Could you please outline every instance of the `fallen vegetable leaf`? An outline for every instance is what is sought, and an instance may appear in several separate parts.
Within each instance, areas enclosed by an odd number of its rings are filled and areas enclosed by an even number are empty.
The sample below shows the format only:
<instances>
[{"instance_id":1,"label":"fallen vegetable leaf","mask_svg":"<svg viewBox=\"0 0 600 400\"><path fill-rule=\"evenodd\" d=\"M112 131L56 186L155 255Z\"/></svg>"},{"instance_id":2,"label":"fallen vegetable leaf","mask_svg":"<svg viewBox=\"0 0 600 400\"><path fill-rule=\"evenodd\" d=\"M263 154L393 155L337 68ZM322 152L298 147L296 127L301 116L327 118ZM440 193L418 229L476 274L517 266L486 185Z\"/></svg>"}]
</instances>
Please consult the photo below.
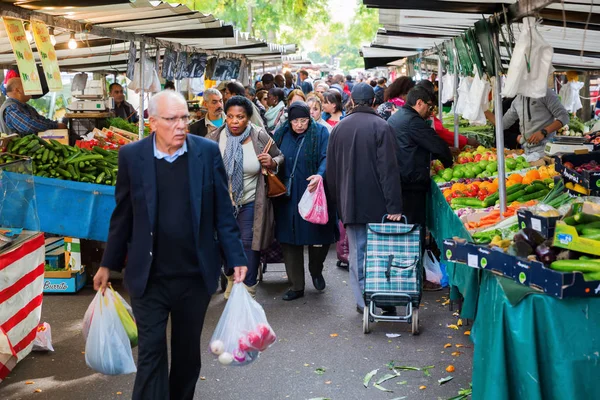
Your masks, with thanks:
<instances>
[{"instance_id":1,"label":"fallen vegetable leaf","mask_svg":"<svg viewBox=\"0 0 600 400\"><path fill-rule=\"evenodd\" d=\"M378 389L385 392L391 392L389 393L393 392L392 390L388 389L385 388L381 386L376 383L373 386Z\"/></svg>"},{"instance_id":2,"label":"fallen vegetable leaf","mask_svg":"<svg viewBox=\"0 0 600 400\"><path fill-rule=\"evenodd\" d=\"M398 397L390 400L401 400L406 399L406 396L401 396L403 397Z\"/></svg>"},{"instance_id":3,"label":"fallen vegetable leaf","mask_svg":"<svg viewBox=\"0 0 600 400\"><path fill-rule=\"evenodd\" d=\"M332 383L332 381L328 380L330 381L325 381L324 383L328 385Z\"/></svg>"},{"instance_id":4,"label":"fallen vegetable leaf","mask_svg":"<svg viewBox=\"0 0 600 400\"><path fill-rule=\"evenodd\" d=\"M461 348L465 346L462 344L456 344L455 347L457 348Z\"/></svg>"},{"instance_id":5,"label":"fallen vegetable leaf","mask_svg":"<svg viewBox=\"0 0 600 400\"><path fill-rule=\"evenodd\" d=\"M399 376L398 374L386 374L385 376L379 379L376 383L378 385L379 385L391 379L395 378Z\"/></svg>"},{"instance_id":6,"label":"fallen vegetable leaf","mask_svg":"<svg viewBox=\"0 0 600 400\"><path fill-rule=\"evenodd\" d=\"M450 365L446 367L446 371L450 373L454 372L455 371L455 367L452 365Z\"/></svg>"},{"instance_id":7,"label":"fallen vegetable leaf","mask_svg":"<svg viewBox=\"0 0 600 400\"><path fill-rule=\"evenodd\" d=\"M442 305L445 305L443 306L450 304L450 300L447 300L443 302Z\"/></svg>"},{"instance_id":8,"label":"fallen vegetable leaf","mask_svg":"<svg viewBox=\"0 0 600 400\"><path fill-rule=\"evenodd\" d=\"M25 384L28 385L34 384L36 382L30 381L26 381Z\"/></svg>"},{"instance_id":9,"label":"fallen vegetable leaf","mask_svg":"<svg viewBox=\"0 0 600 400\"><path fill-rule=\"evenodd\" d=\"M439 385L442 385L452 380L454 378L451 376L447 376L447 377L439 379L438 381Z\"/></svg>"},{"instance_id":10,"label":"fallen vegetable leaf","mask_svg":"<svg viewBox=\"0 0 600 400\"><path fill-rule=\"evenodd\" d=\"M372 377L377 374L378 370L379 369L374 369L376 370L373 370L367 374L365 376L363 380L363 384L365 388L367 388Z\"/></svg>"},{"instance_id":11,"label":"fallen vegetable leaf","mask_svg":"<svg viewBox=\"0 0 600 400\"><path fill-rule=\"evenodd\" d=\"M465 330L464 335L470 335L471 333L471 331L466 331Z\"/></svg>"},{"instance_id":12,"label":"fallen vegetable leaf","mask_svg":"<svg viewBox=\"0 0 600 400\"><path fill-rule=\"evenodd\" d=\"M330 337L335 338L333 337L338 337L338 334L336 333L332 333L334 334L330 334Z\"/></svg>"},{"instance_id":13,"label":"fallen vegetable leaf","mask_svg":"<svg viewBox=\"0 0 600 400\"><path fill-rule=\"evenodd\" d=\"M457 330L459 329L457 325L453 324L449 324L451 325L447 325L447 327L453 329Z\"/></svg>"},{"instance_id":14,"label":"fallen vegetable leaf","mask_svg":"<svg viewBox=\"0 0 600 400\"><path fill-rule=\"evenodd\" d=\"M394 338L401 337L401 334L393 333L388 333L387 332L386 337L390 338Z\"/></svg>"},{"instance_id":15,"label":"fallen vegetable leaf","mask_svg":"<svg viewBox=\"0 0 600 400\"><path fill-rule=\"evenodd\" d=\"M316 368L314 372L319 375L323 375L326 370L327 369L323 368L319 367L321 368Z\"/></svg>"},{"instance_id":16,"label":"fallen vegetable leaf","mask_svg":"<svg viewBox=\"0 0 600 400\"><path fill-rule=\"evenodd\" d=\"M462 319L460 319L457 321L457 325L459 326L463 326L463 322Z\"/></svg>"},{"instance_id":17,"label":"fallen vegetable leaf","mask_svg":"<svg viewBox=\"0 0 600 400\"><path fill-rule=\"evenodd\" d=\"M444 345L444 348L447 348L452 347L452 344L450 343L448 343Z\"/></svg>"},{"instance_id":18,"label":"fallen vegetable leaf","mask_svg":"<svg viewBox=\"0 0 600 400\"><path fill-rule=\"evenodd\" d=\"M459 354L463 354L459 351L456 351L450 354L455 357L457 357L461 355Z\"/></svg>"},{"instance_id":19,"label":"fallen vegetable leaf","mask_svg":"<svg viewBox=\"0 0 600 400\"><path fill-rule=\"evenodd\" d=\"M398 385L404 385L408 383L408 381L400 381L402 382L397 382Z\"/></svg>"},{"instance_id":20,"label":"fallen vegetable leaf","mask_svg":"<svg viewBox=\"0 0 600 400\"><path fill-rule=\"evenodd\" d=\"M420 390L424 390L427 388L425 387L427 386L423 385L419 387Z\"/></svg>"}]
</instances>

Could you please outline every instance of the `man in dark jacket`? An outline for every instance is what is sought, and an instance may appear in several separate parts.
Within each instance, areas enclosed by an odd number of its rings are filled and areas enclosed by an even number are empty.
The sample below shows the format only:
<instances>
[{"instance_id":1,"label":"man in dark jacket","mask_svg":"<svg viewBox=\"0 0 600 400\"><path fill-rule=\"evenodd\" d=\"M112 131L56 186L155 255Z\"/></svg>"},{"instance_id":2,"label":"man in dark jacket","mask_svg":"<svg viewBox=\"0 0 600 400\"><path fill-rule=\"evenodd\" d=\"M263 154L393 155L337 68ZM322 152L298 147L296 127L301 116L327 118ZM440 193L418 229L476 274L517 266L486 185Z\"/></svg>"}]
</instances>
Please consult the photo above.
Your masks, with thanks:
<instances>
[{"instance_id":1,"label":"man in dark jacket","mask_svg":"<svg viewBox=\"0 0 600 400\"><path fill-rule=\"evenodd\" d=\"M430 163L432 159L439 159L445 167L449 167L454 163L449 147L439 135L426 122L435 106L428 91L421 87L415 87L409 91L405 105L388 119L388 124L394 129L398 146L397 157L402 185L403 212L409 223L421 225L422 238L424 238L426 223L426 199L430 184Z\"/></svg>"},{"instance_id":2,"label":"man in dark jacket","mask_svg":"<svg viewBox=\"0 0 600 400\"><path fill-rule=\"evenodd\" d=\"M402 192L400 184L400 172L396 158L396 145L392 129L376 113L372 107L375 96L373 89L365 82L354 85L351 101L352 112L338 123L331 133L327 152L326 173L326 182L329 195L336 204L339 215L346 228L349 245L349 258L350 282L357 306L357 311L362 313L365 306L363 295L364 285L364 264L367 237L366 224L380 222L386 213L391 221L400 221L402 206ZM392 307L384 310L391 312L396 308Z\"/></svg>"}]
</instances>

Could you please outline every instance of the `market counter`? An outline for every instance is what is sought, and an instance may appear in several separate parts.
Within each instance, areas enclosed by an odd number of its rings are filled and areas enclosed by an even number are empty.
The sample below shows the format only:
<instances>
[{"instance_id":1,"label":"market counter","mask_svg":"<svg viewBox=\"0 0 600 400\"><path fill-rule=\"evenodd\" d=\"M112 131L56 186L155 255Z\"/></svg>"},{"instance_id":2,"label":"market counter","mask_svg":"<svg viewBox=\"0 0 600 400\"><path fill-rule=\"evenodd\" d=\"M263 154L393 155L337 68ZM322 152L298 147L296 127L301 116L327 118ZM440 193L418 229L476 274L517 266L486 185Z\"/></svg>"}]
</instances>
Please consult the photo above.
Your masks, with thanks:
<instances>
[{"instance_id":1,"label":"market counter","mask_svg":"<svg viewBox=\"0 0 600 400\"><path fill-rule=\"evenodd\" d=\"M115 205L114 193L115 188L111 186L46 178L9 172L3 172L0 181L0 186L15 187L21 182L32 178L35 185L35 206L19 207L9 207L8 204L21 204L24 196L22 192L14 191L9 194L15 198L5 198L1 219L1 225L20 227L59 235L91 240L106 241L108 237L109 222ZM39 222L35 216L36 206Z\"/></svg>"},{"instance_id":2,"label":"market counter","mask_svg":"<svg viewBox=\"0 0 600 400\"><path fill-rule=\"evenodd\" d=\"M439 249L443 249L442 241L449 238L456 237L471 240L471 236L465 228L461 221L448 204L436 183L432 181L430 191L428 198L427 213L428 228L436 242ZM479 294L480 278L480 271L469 267L463 264L458 264L445 262L451 288L450 295L450 299L454 301L458 300L460 295L464 298L461 310L462 318L475 319Z\"/></svg>"},{"instance_id":3,"label":"market counter","mask_svg":"<svg viewBox=\"0 0 600 400\"><path fill-rule=\"evenodd\" d=\"M474 342L473 373L473 399L498 400L524 399L531 400L585 400L598 398L597 380L600 375L600 336L597 331L600 324L600 298L570 298L560 299L538 293L507 278L499 277L484 269L481 273L480 293L477 314L470 337Z\"/></svg>"}]
</instances>

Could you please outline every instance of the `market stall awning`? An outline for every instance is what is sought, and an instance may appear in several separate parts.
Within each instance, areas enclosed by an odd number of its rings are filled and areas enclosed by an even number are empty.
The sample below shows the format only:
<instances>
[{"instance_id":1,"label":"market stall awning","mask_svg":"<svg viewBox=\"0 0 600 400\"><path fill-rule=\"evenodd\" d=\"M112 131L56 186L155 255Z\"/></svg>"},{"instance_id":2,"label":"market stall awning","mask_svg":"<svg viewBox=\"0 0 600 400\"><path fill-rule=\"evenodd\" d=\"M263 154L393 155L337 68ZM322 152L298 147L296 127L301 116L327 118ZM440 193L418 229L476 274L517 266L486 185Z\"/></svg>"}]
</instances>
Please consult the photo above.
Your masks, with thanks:
<instances>
[{"instance_id":1,"label":"market stall awning","mask_svg":"<svg viewBox=\"0 0 600 400\"><path fill-rule=\"evenodd\" d=\"M483 17L488 17L493 14L503 16L509 14L511 5L516 8L516 0L500 2L488 0L406 0L401 2L388 0L362 0L366 6L379 8L379 21L382 26L371 47L390 50L396 49L409 53L407 56L417 55L463 33ZM535 14L541 17L540 33L554 48L554 66L580 69L600 69L600 55L598 51L600 47L600 6L592 6L594 0L566 0L548 5ZM548 3L542 0L521 0L521 7L533 6ZM517 22L511 25L516 40L521 28L521 23ZM378 60L368 60L368 56L364 55L366 64ZM506 36L506 25L503 29Z\"/></svg>"},{"instance_id":2,"label":"market stall awning","mask_svg":"<svg viewBox=\"0 0 600 400\"><path fill-rule=\"evenodd\" d=\"M130 39L141 38L148 41L146 48L151 57L159 52L164 53L164 48L171 47L183 51L212 53L233 57L245 56L250 59L263 56L281 60L281 55L296 53L296 45L280 45L266 42L252 37L248 34L237 30L211 15L191 10L187 6L146 0L99 0L85 1L45 0L14 1L12 6L7 4L0 7L1 16L42 19L50 26L55 26L56 47L58 60L61 69L67 71L114 71L125 72ZM7 67L16 63L4 28L0 26L0 65ZM70 50L67 45L73 31L78 44L77 49Z\"/></svg>"}]
</instances>

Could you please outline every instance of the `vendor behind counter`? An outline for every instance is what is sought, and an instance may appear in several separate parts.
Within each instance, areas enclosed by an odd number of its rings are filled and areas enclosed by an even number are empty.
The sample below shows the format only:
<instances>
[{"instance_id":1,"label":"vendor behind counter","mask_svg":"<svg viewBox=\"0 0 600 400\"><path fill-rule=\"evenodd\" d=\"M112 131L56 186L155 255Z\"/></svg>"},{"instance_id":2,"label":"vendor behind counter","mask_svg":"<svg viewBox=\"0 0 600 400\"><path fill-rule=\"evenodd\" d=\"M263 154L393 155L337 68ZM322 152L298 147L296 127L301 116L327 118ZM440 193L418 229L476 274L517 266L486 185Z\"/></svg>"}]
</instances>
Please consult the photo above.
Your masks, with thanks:
<instances>
[{"instance_id":1,"label":"vendor behind counter","mask_svg":"<svg viewBox=\"0 0 600 400\"><path fill-rule=\"evenodd\" d=\"M139 117L134 107L129 103L125 99L124 89L120 84L116 83L112 83L109 87L109 92L110 96L114 99L115 106L114 110L115 116L125 119L129 122L136 123L139 121Z\"/></svg>"},{"instance_id":2,"label":"vendor behind counter","mask_svg":"<svg viewBox=\"0 0 600 400\"><path fill-rule=\"evenodd\" d=\"M26 103L32 98L25 94L22 83L21 78L16 77L9 80L6 85L7 98L0 108L0 131L3 133L16 133L22 136L30 134L35 134L52 129L65 129L66 125L49 119L42 116L31 106Z\"/></svg>"}]
</instances>

